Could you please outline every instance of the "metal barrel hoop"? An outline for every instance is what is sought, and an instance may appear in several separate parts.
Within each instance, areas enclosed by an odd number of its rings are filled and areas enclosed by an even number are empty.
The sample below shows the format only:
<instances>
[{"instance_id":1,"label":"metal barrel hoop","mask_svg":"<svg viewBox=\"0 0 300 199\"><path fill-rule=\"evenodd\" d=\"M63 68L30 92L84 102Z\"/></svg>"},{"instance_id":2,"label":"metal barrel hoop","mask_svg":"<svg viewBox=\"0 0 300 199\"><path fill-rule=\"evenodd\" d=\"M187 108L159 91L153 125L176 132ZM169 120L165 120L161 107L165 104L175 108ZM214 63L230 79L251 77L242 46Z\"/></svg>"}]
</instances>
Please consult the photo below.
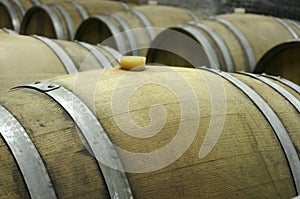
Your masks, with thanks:
<instances>
[{"instance_id":1,"label":"metal barrel hoop","mask_svg":"<svg viewBox=\"0 0 300 199\"><path fill-rule=\"evenodd\" d=\"M236 27L230 22L224 19L219 18L215 18L215 21L220 22L218 23L222 24L230 30L236 37L239 41L243 48L248 60L249 66L249 70L253 72L256 66L256 61L254 53L252 48L249 42L243 33Z\"/></svg>"},{"instance_id":2,"label":"metal barrel hoop","mask_svg":"<svg viewBox=\"0 0 300 199\"><path fill-rule=\"evenodd\" d=\"M274 19L286 29L287 29L288 32L292 35L293 39L298 39L299 37L298 35L286 22L279 18L273 17Z\"/></svg>"},{"instance_id":3,"label":"metal barrel hoop","mask_svg":"<svg viewBox=\"0 0 300 199\"><path fill-rule=\"evenodd\" d=\"M119 52L120 51L122 53L126 53L127 51L126 46L125 48L125 43L124 39L120 33L119 29L118 28L112 21L108 16L101 16L97 15L99 16L94 16L95 19L97 19L101 21L107 25L112 34L117 46Z\"/></svg>"},{"instance_id":4,"label":"metal barrel hoop","mask_svg":"<svg viewBox=\"0 0 300 199\"><path fill-rule=\"evenodd\" d=\"M79 3L75 1L70 1L72 4L76 9L79 13L83 21L84 20L86 19L89 18L89 15L86 9Z\"/></svg>"},{"instance_id":5,"label":"metal barrel hoop","mask_svg":"<svg viewBox=\"0 0 300 199\"><path fill-rule=\"evenodd\" d=\"M72 40L74 39L74 35L75 31L74 24L72 19L68 12L64 9L65 8L58 3L55 3L54 5L60 12L65 20L65 24L67 25L68 34L70 39Z\"/></svg>"},{"instance_id":6,"label":"metal barrel hoop","mask_svg":"<svg viewBox=\"0 0 300 199\"><path fill-rule=\"evenodd\" d=\"M298 93L299 95L300 93L300 86L290 81L279 76L274 76L265 74L261 74L262 76L267 77L274 80L278 81L288 87L292 89Z\"/></svg>"},{"instance_id":7,"label":"metal barrel hoop","mask_svg":"<svg viewBox=\"0 0 300 199\"><path fill-rule=\"evenodd\" d=\"M220 49L225 61L226 67L228 72L232 72L236 70L235 69L233 61L229 50L228 47L222 38L213 30L204 24L198 21L196 22L190 22L188 23L195 26L198 28L199 28L204 31L215 41L219 48Z\"/></svg>"},{"instance_id":8,"label":"metal barrel hoop","mask_svg":"<svg viewBox=\"0 0 300 199\"><path fill-rule=\"evenodd\" d=\"M130 46L130 50L134 56L138 55L138 48L135 36L134 36L133 32L130 27L127 23L127 22L117 15L115 14L110 14L111 17L119 23L123 30L128 40ZM119 34L121 34L120 32Z\"/></svg>"},{"instance_id":9,"label":"metal barrel hoop","mask_svg":"<svg viewBox=\"0 0 300 199\"><path fill-rule=\"evenodd\" d=\"M149 34L150 41L153 41L155 39L156 35L156 33L154 29L153 30L153 25L151 23L145 15L139 11L135 9L130 9L129 11L137 17L139 18L139 19L147 30L148 36Z\"/></svg>"},{"instance_id":10,"label":"metal barrel hoop","mask_svg":"<svg viewBox=\"0 0 300 199\"><path fill-rule=\"evenodd\" d=\"M18 0L12 0L13 3L17 6L20 11L22 16L24 16L26 12L26 10L22 3ZM36 5L35 3L34 5Z\"/></svg>"},{"instance_id":11,"label":"metal barrel hoop","mask_svg":"<svg viewBox=\"0 0 300 199\"><path fill-rule=\"evenodd\" d=\"M119 62L120 62L120 58L122 57L122 53L121 55L119 52L112 48L107 46L102 46L104 45L97 44L98 47L104 50L108 53L116 60Z\"/></svg>"},{"instance_id":12,"label":"metal barrel hoop","mask_svg":"<svg viewBox=\"0 0 300 199\"><path fill-rule=\"evenodd\" d=\"M5 108L0 104L0 134L6 143L15 159L25 181L27 188L32 199L38 199L42 198L49 199L56 199L57 197L50 178L45 166L39 153L35 146L28 135L26 131L16 118Z\"/></svg>"},{"instance_id":13,"label":"metal barrel hoop","mask_svg":"<svg viewBox=\"0 0 300 199\"><path fill-rule=\"evenodd\" d=\"M34 5L42 5L43 3L39 0L30 0L30 2Z\"/></svg>"},{"instance_id":14,"label":"metal barrel hoop","mask_svg":"<svg viewBox=\"0 0 300 199\"><path fill-rule=\"evenodd\" d=\"M4 28L2 30L7 33L9 34L16 35L20 35L15 31L10 29Z\"/></svg>"},{"instance_id":15,"label":"metal barrel hoop","mask_svg":"<svg viewBox=\"0 0 300 199\"><path fill-rule=\"evenodd\" d=\"M64 33L62 27L61 29L62 25L59 20L58 16L56 14L49 6L45 5L40 5L39 7L45 10L49 16L50 18L53 23L54 28L56 36L57 36L57 38L62 40L66 38L64 38Z\"/></svg>"},{"instance_id":16,"label":"metal barrel hoop","mask_svg":"<svg viewBox=\"0 0 300 199\"><path fill-rule=\"evenodd\" d=\"M88 50L96 59L103 69L104 68L108 68L112 67L110 62L102 53L98 51L96 46L93 46L87 43L76 41L79 45Z\"/></svg>"},{"instance_id":17,"label":"metal barrel hoop","mask_svg":"<svg viewBox=\"0 0 300 199\"><path fill-rule=\"evenodd\" d=\"M39 40L46 44L49 48L51 48L54 53L56 54L63 64L66 70L69 74L73 73L77 73L78 71L78 70L72 59L70 57L64 50L62 47L61 47L56 43L50 39L48 39L48 38L35 35L32 37L34 37Z\"/></svg>"},{"instance_id":18,"label":"metal barrel hoop","mask_svg":"<svg viewBox=\"0 0 300 199\"><path fill-rule=\"evenodd\" d=\"M196 16L191 10L187 9L185 9L188 14L192 17L194 21L199 21L199 17Z\"/></svg>"},{"instance_id":19,"label":"metal barrel hoop","mask_svg":"<svg viewBox=\"0 0 300 199\"><path fill-rule=\"evenodd\" d=\"M285 154L285 156L289 165L294 182L297 193L300 193L300 161L295 147L285 127L279 118L274 111L262 97L258 94L249 86L240 80L236 78L228 73L225 73L217 70L206 68L200 68L203 70L209 71L213 73L218 75L227 80L240 90L252 101L267 120L272 128Z\"/></svg>"},{"instance_id":20,"label":"metal barrel hoop","mask_svg":"<svg viewBox=\"0 0 300 199\"><path fill-rule=\"evenodd\" d=\"M180 25L177 27L181 28L186 31L192 34L198 41L203 47L208 58L209 59L210 67L215 69L219 69L219 61L216 53L214 49L210 43L204 35L199 32L196 28L192 26L187 24L182 24L184 25Z\"/></svg>"},{"instance_id":21,"label":"metal barrel hoop","mask_svg":"<svg viewBox=\"0 0 300 199\"><path fill-rule=\"evenodd\" d=\"M97 161L99 167L102 173L111 198L116 198L133 199L131 188L122 163L119 157L118 153L105 130L96 117L84 102L83 102L73 93L60 85L49 82L38 82L21 86L21 88L29 88L45 94L51 98L62 107L65 111L73 120L88 145L89 149L93 152L93 156ZM108 165L112 165L115 167L111 169Z\"/></svg>"},{"instance_id":22,"label":"metal barrel hoop","mask_svg":"<svg viewBox=\"0 0 300 199\"><path fill-rule=\"evenodd\" d=\"M292 106L300 113L300 102L296 97L279 85L275 83L267 78L257 74L255 74L244 72L239 72L239 73L256 79L259 80L275 90L280 94L288 101L289 101Z\"/></svg>"}]
</instances>

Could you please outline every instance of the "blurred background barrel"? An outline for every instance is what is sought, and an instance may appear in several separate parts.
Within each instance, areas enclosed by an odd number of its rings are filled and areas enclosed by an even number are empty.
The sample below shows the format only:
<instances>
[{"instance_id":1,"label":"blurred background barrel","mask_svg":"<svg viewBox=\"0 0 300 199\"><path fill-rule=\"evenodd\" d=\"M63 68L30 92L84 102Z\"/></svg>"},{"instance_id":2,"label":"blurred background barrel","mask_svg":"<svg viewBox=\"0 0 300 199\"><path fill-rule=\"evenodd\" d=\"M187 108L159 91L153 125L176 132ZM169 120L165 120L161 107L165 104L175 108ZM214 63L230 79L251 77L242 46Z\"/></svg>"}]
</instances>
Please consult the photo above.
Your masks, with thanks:
<instances>
[{"instance_id":1,"label":"blurred background barrel","mask_svg":"<svg viewBox=\"0 0 300 199\"><path fill-rule=\"evenodd\" d=\"M27 11L23 19L21 26L21 33L26 35L35 34L48 37L50 38L66 40L73 40L75 32L78 27L82 21L93 15L102 14L114 11L126 10L130 7L126 4L121 2L107 1L91 0L93 1L68 1L42 5L33 7Z\"/></svg>"},{"instance_id":2,"label":"blurred background barrel","mask_svg":"<svg viewBox=\"0 0 300 199\"><path fill-rule=\"evenodd\" d=\"M264 1L258 0L155 0L160 5L170 5L178 7L186 8L191 10L195 10L208 15L213 15L225 13L229 13L233 12L237 8L244 8L247 13L253 13L258 14L269 15L281 18L287 18L296 20L300 21L300 2L297 0L262 0ZM134 3L140 5L147 4L148 0L122 0L123 2Z\"/></svg>"},{"instance_id":3,"label":"blurred background barrel","mask_svg":"<svg viewBox=\"0 0 300 199\"><path fill-rule=\"evenodd\" d=\"M0 61L1 65L0 82L0 91L8 89L14 86L34 81L40 79L45 79L79 71L89 70L99 68L112 67L119 66L119 59L121 55L115 50L105 46L98 46L98 47L83 43L77 42L72 42L56 40L51 40L46 38L40 37L19 36L6 34L0 34Z\"/></svg>"},{"instance_id":4,"label":"blurred background barrel","mask_svg":"<svg viewBox=\"0 0 300 199\"><path fill-rule=\"evenodd\" d=\"M300 51L300 40L292 40L294 41L290 41L282 43L274 47L264 54L257 64L256 69L255 67L254 73L266 73L271 75L280 76L284 78L292 81L300 85L300 59L299 55Z\"/></svg>"},{"instance_id":5,"label":"blurred background barrel","mask_svg":"<svg viewBox=\"0 0 300 199\"><path fill-rule=\"evenodd\" d=\"M290 155L285 156L285 145L276 133L284 133L291 141L293 150L300 147L300 113L287 98L262 81L245 74L237 74L221 73L216 71L196 70L186 68L152 67L147 65L145 70L140 72L115 69L92 71L61 77L51 81L63 86L77 95L87 104L81 93L91 86L95 88L85 95L93 96L95 113L97 118L114 144L120 148L133 153L135 158L130 158L118 150L121 159L127 172L127 176L134 198L237 198L262 198L292 198L297 192L289 162ZM81 141L74 122L60 104L41 91L27 88L19 88L0 95L0 103L21 123L40 154L50 178L51 184L58 198L108 198L108 192L103 178L94 157ZM13 156L2 137L0 137L0 178L6 182L0 184L1 189L0 198L30 198L24 181ZM220 116L216 110L220 111L220 107L225 110L223 123L214 123L222 126L219 139L213 144L210 136L216 138L217 134L209 134L210 122L216 122ZM147 126L155 124L164 117L164 124L153 137L141 138L137 136L144 134ZM132 168L145 169L149 166L158 164L163 160L175 158L164 167L146 172L138 172ZM136 157L138 153L147 154L169 146L176 141L176 147L171 147L163 154L154 153L151 159ZM154 104L164 107L164 112L157 113L154 118L150 118L149 111ZM136 125L136 137L130 136L120 125L130 126ZM209 153L199 157L199 150L202 146L206 148L215 145ZM131 91L129 99L117 97L120 93ZM178 148L187 143L187 149L177 157ZM123 100L128 106L126 110L117 108ZM215 98L214 92L220 94L219 90L226 101L221 98ZM299 95L291 90L290 95L299 100ZM194 101L179 101L182 96ZM299 151L295 158L295 163L299 162ZM183 124L184 134L178 133ZM193 136L193 124L197 125ZM270 111L264 113L264 107ZM273 122L277 122L277 127L273 126ZM98 72L99 78L95 78ZM216 82L222 82L219 86ZM182 103L188 103L187 107ZM271 112L273 119L269 117ZM189 143L184 142L191 139Z\"/></svg>"},{"instance_id":6,"label":"blurred background barrel","mask_svg":"<svg viewBox=\"0 0 300 199\"><path fill-rule=\"evenodd\" d=\"M141 6L135 7L123 12L116 12L105 15L92 17L82 22L76 33L75 38L76 40L83 41L93 44L97 44L104 41L108 43L108 45L120 51L122 54L127 53L134 55L145 55L145 49L160 31L164 30L164 28L193 20L197 20L204 16L198 13L194 13L189 10L168 6L148 5L146 6Z\"/></svg>"},{"instance_id":7,"label":"blurred background barrel","mask_svg":"<svg viewBox=\"0 0 300 199\"><path fill-rule=\"evenodd\" d=\"M300 2L297 0L266 0L262 1L258 0L224 0L226 1L216 0L220 2L221 12L225 13L228 12L232 12L235 8L240 7L245 8L247 13L255 13L259 14L270 15L282 18L287 18L296 20L300 21Z\"/></svg>"},{"instance_id":8,"label":"blurred background barrel","mask_svg":"<svg viewBox=\"0 0 300 199\"><path fill-rule=\"evenodd\" d=\"M219 10L222 9L223 2L220 1L222 0L157 0L153 1L143 0L120 0L123 2L135 4L139 5L143 5L151 3L155 3L159 5L166 5L183 8L203 13L206 15L212 15L219 14L224 10Z\"/></svg>"},{"instance_id":9,"label":"blurred background barrel","mask_svg":"<svg viewBox=\"0 0 300 199\"><path fill-rule=\"evenodd\" d=\"M147 57L149 63L157 63L169 65L179 65L184 66L197 67L205 65L209 67L218 68L227 71L237 71L241 70L250 71L254 71L257 61L271 48L287 40L299 38L300 33L299 24L294 21L276 18L267 16L251 14L245 14L242 9L242 13L219 15L209 20L204 20L187 23L169 29L162 32L151 44L151 48L148 52ZM190 37L194 42L199 44L199 47L192 48L185 37ZM192 57L197 65L193 66L181 57ZM171 52L173 50L181 53L176 54ZM270 31L275 33L270 35Z\"/></svg>"},{"instance_id":10,"label":"blurred background barrel","mask_svg":"<svg viewBox=\"0 0 300 199\"><path fill-rule=\"evenodd\" d=\"M24 15L29 8L36 5L41 5L44 3L50 3L59 2L63 0L0 0L0 11L1 15L0 20L0 28L8 28L14 30L18 32L20 31L20 25Z\"/></svg>"}]
</instances>

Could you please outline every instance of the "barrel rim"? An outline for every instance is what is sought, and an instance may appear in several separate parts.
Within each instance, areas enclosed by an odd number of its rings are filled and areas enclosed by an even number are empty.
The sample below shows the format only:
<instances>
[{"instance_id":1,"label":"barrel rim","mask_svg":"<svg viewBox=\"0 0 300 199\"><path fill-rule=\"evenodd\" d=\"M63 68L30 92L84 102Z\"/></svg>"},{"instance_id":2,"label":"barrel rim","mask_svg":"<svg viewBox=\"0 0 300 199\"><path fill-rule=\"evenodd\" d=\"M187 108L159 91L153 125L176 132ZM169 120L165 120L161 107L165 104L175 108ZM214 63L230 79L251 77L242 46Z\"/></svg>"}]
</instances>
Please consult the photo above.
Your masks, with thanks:
<instances>
[{"instance_id":1,"label":"barrel rim","mask_svg":"<svg viewBox=\"0 0 300 199\"><path fill-rule=\"evenodd\" d=\"M146 54L147 62L148 63L153 63L155 57L157 53L157 49L153 46L160 46L161 41L163 41L165 37L168 37L168 33L166 33L170 31L172 32L174 31L185 35L192 39L193 40L198 43L202 46L203 46L200 40L196 39L198 38L190 32L183 28L178 25L179 26L171 27L170 27L158 34L155 39L151 42L150 46ZM208 59L208 55L206 53L207 59Z\"/></svg>"},{"instance_id":2,"label":"barrel rim","mask_svg":"<svg viewBox=\"0 0 300 199\"><path fill-rule=\"evenodd\" d=\"M84 30L86 27L87 26L94 22L99 23L104 23L107 27L110 32L111 36L113 36L113 34L111 30L111 28L109 28L105 22L98 17L105 16L107 15L95 15L95 16L87 18L88 19L83 20L78 28L77 28L74 39L75 40L81 41L80 39L84 31Z\"/></svg>"},{"instance_id":3,"label":"barrel rim","mask_svg":"<svg viewBox=\"0 0 300 199\"><path fill-rule=\"evenodd\" d=\"M46 17L48 17L51 22L51 27L55 35L52 36L55 38L60 39L64 39L63 30L59 27L61 27L60 22L57 20L55 19L58 17L55 12L54 13L52 9L50 6L46 5L36 5L38 6L34 6L27 10L26 14L24 16L21 24L20 33L23 34L27 34L27 30L26 32L27 27L31 20L34 15L39 11L43 12Z\"/></svg>"},{"instance_id":4,"label":"barrel rim","mask_svg":"<svg viewBox=\"0 0 300 199\"><path fill-rule=\"evenodd\" d=\"M111 21L109 15L96 15L94 16L89 18L81 22L80 26L77 29L74 38L74 40L82 41L86 42L83 40L82 39L82 35L84 34L86 27L94 23L97 24L93 26L103 26L108 30L108 34L109 34L107 38L109 38L113 37L114 40L119 51L127 51L124 49L122 49L121 44L125 43L123 42L117 42L116 39L117 38L116 35L120 33L120 31L116 25ZM103 41L100 41L96 43L98 44L102 44L100 43L106 40L105 38ZM99 32L96 34L100 34L100 32ZM120 44L120 48L119 46Z\"/></svg>"},{"instance_id":5,"label":"barrel rim","mask_svg":"<svg viewBox=\"0 0 300 199\"><path fill-rule=\"evenodd\" d=\"M270 49L266 52L263 55L257 63L257 64L253 72L256 73L264 73L267 68L269 67L269 63L273 60L274 57L276 57L283 52L289 49L297 47L298 48L300 48L300 40L298 39L295 39L291 40L285 41L277 45Z\"/></svg>"},{"instance_id":6,"label":"barrel rim","mask_svg":"<svg viewBox=\"0 0 300 199\"><path fill-rule=\"evenodd\" d=\"M20 18L19 20L18 15L16 9L13 7L11 2L5 0L0 2L0 6L4 6L2 7L5 8L8 14L10 23L11 23L11 26L15 31L19 32L20 30ZM6 27L6 28L10 28L11 27ZM1 17L3 17L2 14Z\"/></svg>"}]
</instances>

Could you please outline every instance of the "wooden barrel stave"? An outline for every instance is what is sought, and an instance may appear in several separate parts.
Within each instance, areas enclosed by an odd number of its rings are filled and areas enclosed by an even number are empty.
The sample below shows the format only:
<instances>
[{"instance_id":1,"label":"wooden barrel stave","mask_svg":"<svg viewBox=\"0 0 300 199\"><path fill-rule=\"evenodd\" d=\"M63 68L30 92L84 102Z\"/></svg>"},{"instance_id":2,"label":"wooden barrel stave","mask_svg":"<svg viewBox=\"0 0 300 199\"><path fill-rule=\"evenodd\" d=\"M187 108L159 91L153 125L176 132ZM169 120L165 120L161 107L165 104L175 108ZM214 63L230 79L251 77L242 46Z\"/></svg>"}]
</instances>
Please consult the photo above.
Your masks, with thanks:
<instances>
[{"instance_id":1,"label":"wooden barrel stave","mask_svg":"<svg viewBox=\"0 0 300 199\"><path fill-rule=\"evenodd\" d=\"M62 74L66 74L65 70L60 60L56 58L56 56L51 49L46 46L42 43L31 37L17 36L10 35L6 34L1 34L1 47L7 49L2 52L1 61L2 65L1 74L1 91L5 90L16 85L24 84L24 82L28 82L35 81L35 79L41 79L54 77ZM26 67L26 73L19 71ZM34 59L29 59L27 58L34 56ZM40 54L41 50L45 53Z\"/></svg>"},{"instance_id":2,"label":"wooden barrel stave","mask_svg":"<svg viewBox=\"0 0 300 199\"><path fill-rule=\"evenodd\" d=\"M115 67L120 65L117 59L110 53L107 52L112 50L106 46L105 48L93 46L94 50L103 56L98 59L92 55L90 50L86 49L76 42L72 42L55 40L50 40L50 42L56 44L57 48L52 48L49 44L33 37L5 34L1 34L0 47L6 50L1 51L1 70L0 79L1 85L0 92L17 85L31 82L40 79L46 79L62 75L67 73L64 63L68 63L62 58L58 57L58 50L61 50L70 61L75 65L75 69L82 71L105 67ZM114 52L119 56L118 52ZM104 62L108 65L103 65Z\"/></svg>"},{"instance_id":3,"label":"wooden barrel stave","mask_svg":"<svg viewBox=\"0 0 300 199\"><path fill-rule=\"evenodd\" d=\"M263 196L273 198L289 198L296 195L293 183L285 156L271 126L250 99L240 90L226 80L222 80L226 94L227 113L221 136L212 151L203 159L198 158L200 145L203 141L212 114L210 92L207 87L205 79L215 80L218 76L210 72L201 70L200 74L195 70L180 68L172 68L186 79L171 82L178 86L186 81L190 83L199 101L197 101L201 114L198 132L191 146L178 160L166 167L153 172L135 174L131 172L127 174L135 198L162 198L169 197L171 192L173 198L191 198L195 197L214 198L221 198L228 197L232 198L249 197L257 198ZM162 147L170 142L179 126L180 120L180 107L174 94L162 86L150 84L141 86L135 77L146 78L165 71L161 77L167 77L173 73L163 67L149 67L143 72L128 72L117 69L106 70L102 76L95 92L95 108L97 116L115 145L130 151L141 152L149 152ZM92 164L90 157L77 152L83 149L73 124L71 120L59 106L43 94L31 89L18 89L0 96L0 102L19 119L39 149L48 166L50 176L55 176L54 188L60 185L64 187L57 187L59 197L76 197L75 193L71 196L70 190L78 186L71 174L75 175L80 179L88 179L89 172L96 171L90 177L100 177L96 164ZM130 137L121 130L114 119L111 107L111 101L116 86L126 73L129 77L126 85L122 85L119 89L134 88L138 87L130 99L129 107L132 119L138 124L144 126L150 122L149 113L149 107L154 104L163 104L168 114L165 126L160 133L149 140L143 140ZM270 105L288 129L293 140L299 128L299 117L285 99L280 96L270 88L251 78L240 74L234 76L253 87ZM71 90L75 88L74 93L80 93L84 87L84 82L77 82L80 74L55 79L54 82L58 83ZM94 189L98 198L102 188L101 183L85 186L89 190ZM68 162L67 158L63 158L65 153L83 158ZM82 80L89 81L88 77L93 76L95 71L82 73ZM148 92L152 90L150 100L142 100ZM132 160L123 158L125 167ZM31 106L37 106L36 111L32 114ZM274 96L278 97L275 103L270 100ZM63 172L59 172L61 165L65 165ZM122 112L123 118L127 121L126 113ZM93 197L92 192L82 191ZM62 136L62 131L66 137L57 139ZM22 100L17 96L24 96ZM28 113L32 117L25 117ZM52 146L55 142L56 148ZM50 112L55 114L45 114ZM53 143L48 142L53 139ZM70 143L74 147L69 147Z\"/></svg>"}]
</instances>

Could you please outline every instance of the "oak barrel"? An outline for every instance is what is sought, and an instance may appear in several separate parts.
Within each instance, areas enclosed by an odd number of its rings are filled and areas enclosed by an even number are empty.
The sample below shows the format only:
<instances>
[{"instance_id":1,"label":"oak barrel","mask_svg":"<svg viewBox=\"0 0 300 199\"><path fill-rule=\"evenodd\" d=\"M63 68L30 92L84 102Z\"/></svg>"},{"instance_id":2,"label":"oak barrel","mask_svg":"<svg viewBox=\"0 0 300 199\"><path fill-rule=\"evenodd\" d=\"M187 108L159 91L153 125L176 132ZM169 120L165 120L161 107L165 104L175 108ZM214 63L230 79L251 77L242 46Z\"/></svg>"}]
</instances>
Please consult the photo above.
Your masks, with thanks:
<instances>
[{"instance_id":1,"label":"oak barrel","mask_svg":"<svg viewBox=\"0 0 300 199\"><path fill-rule=\"evenodd\" d=\"M126 3L111 1L105 1L93 0L91 1L70 1L60 2L52 4L47 4L33 7L27 11L23 19L20 32L27 35L34 34L45 36L50 38L68 40L73 40L75 32L81 22L91 16L99 14L103 14L114 11L118 11L130 9Z\"/></svg>"},{"instance_id":2,"label":"oak barrel","mask_svg":"<svg viewBox=\"0 0 300 199\"><path fill-rule=\"evenodd\" d=\"M40 166L46 168L42 172L49 177L47 189L59 198L107 198L117 196L123 190L127 191L127 198L291 198L299 194L299 160L300 134L299 93L275 80L266 77L258 79L250 74L233 74L206 69L197 70L177 67L146 66L144 71L127 71L116 68L84 72L53 79L46 82L38 82L0 95L0 104L22 125L24 133L28 135L27 142L31 141L31 150L36 149L35 156L28 155L28 158L39 158ZM4 135L0 140L0 178L6 183L1 183L0 198L29 198L27 187L32 181L25 182L19 167L27 166L15 161L9 147L20 147L17 142L11 144L9 138L3 139ZM102 166L111 160L104 159L115 148L119 154L110 157L121 161L125 172L119 171L125 186L109 192L107 184L120 183L103 171L118 172ZM95 131L95 138L87 137L89 131L80 127L93 117L88 117L92 111L102 128L99 140L96 139L99 132ZM110 152L104 147L100 153L93 153L107 136L115 146L108 145ZM78 106L80 101L90 107L91 112L80 112L85 105ZM75 94L80 100L74 97L62 104L60 100ZM273 83L282 88L280 92L271 87ZM103 163L94 157L104 157ZM37 189L35 195L43 190ZM81 134L76 128L82 129ZM6 112L2 117L8 117ZM96 123L86 123L92 125Z\"/></svg>"},{"instance_id":3,"label":"oak barrel","mask_svg":"<svg viewBox=\"0 0 300 199\"><path fill-rule=\"evenodd\" d=\"M219 15L209 20L204 20L187 23L164 31L153 41L152 48L148 52L147 58L149 62L171 65L191 66L192 65L182 58L188 56L193 53L194 59L198 59L196 67L205 65L210 67L217 68L226 71L237 71L241 70L248 71L254 71L257 62L269 49L283 42L300 36L300 27L297 22L268 16L242 13ZM201 45L195 49L186 44L185 35L189 37L196 43ZM179 51L182 55L168 52L168 50ZM270 34L271 31L275 34Z\"/></svg>"},{"instance_id":4,"label":"oak barrel","mask_svg":"<svg viewBox=\"0 0 300 199\"><path fill-rule=\"evenodd\" d=\"M195 13L185 9L168 6L148 5L144 6L139 6L133 7L127 11L111 13L107 15L98 16L94 16L82 22L76 32L75 39L80 41L84 41L93 44L97 44L106 41L110 46L115 48L123 54L126 53L134 55L145 55L145 48L148 48L149 44L156 36L160 32L165 28L176 25L180 23L184 23L193 20L204 17L199 13ZM105 40L109 39L109 41Z\"/></svg>"},{"instance_id":5,"label":"oak barrel","mask_svg":"<svg viewBox=\"0 0 300 199\"><path fill-rule=\"evenodd\" d=\"M300 41L298 40L294 40L292 41L284 42L274 47L264 54L259 61L256 66L254 73L266 73L271 75L280 76L284 78L292 81L300 85L300 60L299 56L300 48Z\"/></svg>"},{"instance_id":6,"label":"oak barrel","mask_svg":"<svg viewBox=\"0 0 300 199\"><path fill-rule=\"evenodd\" d=\"M32 37L6 34L0 34L0 61L1 65L0 82L0 91L8 89L14 86L26 83L29 83L38 79L45 79L58 76L69 73L106 67L112 67L119 66L118 60L121 55L115 50L105 46L94 46L80 42L74 42L55 40L51 40L43 37L33 36Z\"/></svg>"}]
</instances>

